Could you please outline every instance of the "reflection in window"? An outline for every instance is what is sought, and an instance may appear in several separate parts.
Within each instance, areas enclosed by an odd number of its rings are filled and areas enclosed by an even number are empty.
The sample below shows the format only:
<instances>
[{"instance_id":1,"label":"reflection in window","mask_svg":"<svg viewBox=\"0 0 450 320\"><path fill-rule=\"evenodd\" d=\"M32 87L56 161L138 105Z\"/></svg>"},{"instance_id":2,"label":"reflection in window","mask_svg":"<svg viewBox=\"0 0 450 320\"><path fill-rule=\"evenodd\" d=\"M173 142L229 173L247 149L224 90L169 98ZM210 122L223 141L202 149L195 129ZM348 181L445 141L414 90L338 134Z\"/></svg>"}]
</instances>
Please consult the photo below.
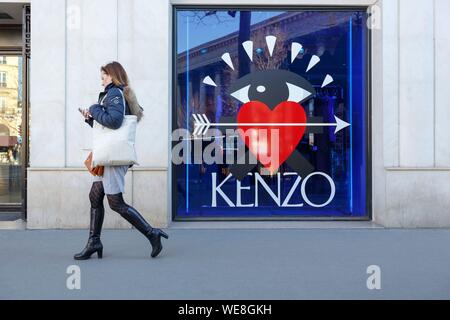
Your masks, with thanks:
<instances>
[{"instance_id":1,"label":"reflection in window","mask_svg":"<svg viewBox=\"0 0 450 320\"><path fill-rule=\"evenodd\" d=\"M6 97L0 97L0 113L5 113L6 109Z\"/></svg>"},{"instance_id":2,"label":"reflection in window","mask_svg":"<svg viewBox=\"0 0 450 320\"><path fill-rule=\"evenodd\" d=\"M0 72L0 87L6 87L7 85L7 73L5 72Z\"/></svg>"},{"instance_id":3,"label":"reflection in window","mask_svg":"<svg viewBox=\"0 0 450 320\"><path fill-rule=\"evenodd\" d=\"M365 28L366 14L364 10L319 10L278 11L274 10L235 11L211 9L194 10L176 9L176 102L174 106L174 129L184 128L194 132L194 114L203 114L213 123L234 123L244 103L231 95L238 80L247 75L269 70L285 70L300 76L314 88L314 95L301 103L309 123L336 123L335 116L352 126L335 134L335 126L308 127L289 159L274 173L270 174L262 164L237 170L235 166L226 164L182 164L173 166L173 202L176 218L224 217L339 217L367 217L366 181L367 159L366 50L367 32ZM271 83L272 95L280 99L274 105L266 104L271 109L286 99L287 85ZM240 141L223 144L222 157L237 150ZM187 151L194 149L194 140L186 140ZM269 47L267 36L276 36L275 44ZM253 83L260 93L266 90L264 86ZM229 60L222 58L224 53L229 53ZM202 142L203 150L210 143ZM250 41L251 47L242 44ZM315 58L321 61L314 65ZM327 203L333 191L333 198ZM263 82L268 79L256 78ZM220 192L216 187L221 184Z\"/></svg>"},{"instance_id":4,"label":"reflection in window","mask_svg":"<svg viewBox=\"0 0 450 320\"><path fill-rule=\"evenodd\" d=\"M22 107L23 103L22 98L22 57L10 55L8 58L0 56L0 67L0 203L20 203L22 200L22 133Z\"/></svg>"}]
</instances>

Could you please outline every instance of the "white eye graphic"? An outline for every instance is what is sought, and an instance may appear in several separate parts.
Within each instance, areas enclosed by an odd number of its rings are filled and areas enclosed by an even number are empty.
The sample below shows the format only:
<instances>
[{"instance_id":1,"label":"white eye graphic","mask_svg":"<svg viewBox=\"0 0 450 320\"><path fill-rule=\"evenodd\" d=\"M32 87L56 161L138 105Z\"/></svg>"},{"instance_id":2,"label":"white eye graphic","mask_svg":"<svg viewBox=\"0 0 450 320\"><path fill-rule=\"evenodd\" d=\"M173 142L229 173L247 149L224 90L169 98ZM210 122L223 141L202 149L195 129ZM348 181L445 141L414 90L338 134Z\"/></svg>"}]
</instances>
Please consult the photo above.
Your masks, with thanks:
<instances>
[{"instance_id":1,"label":"white eye graphic","mask_svg":"<svg viewBox=\"0 0 450 320\"><path fill-rule=\"evenodd\" d=\"M310 97L312 93L302 88L297 86L290 83L286 83L288 87L289 93L289 98L286 100L299 103Z\"/></svg>"},{"instance_id":2,"label":"white eye graphic","mask_svg":"<svg viewBox=\"0 0 450 320\"><path fill-rule=\"evenodd\" d=\"M230 94L232 96L244 104L250 101L249 97L248 96L249 90L251 86L252 85L248 85L248 86L242 88Z\"/></svg>"},{"instance_id":3,"label":"white eye graphic","mask_svg":"<svg viewBox=\"0 0 450 320\"><path fill-rule=\"evenodd\" d=\"M290 101L300 103L307 99L314 94L309 91L296 85L286 82L288 88L289 96L286 101ZM231 93L230 95L235 98L241 102L245 104L245 103L250 102L249 94L249 90L252 85L248 85L244 87ZM256 90L261 93L265 92L266 87L260 86Z\"/></svg>"}]
</instances>

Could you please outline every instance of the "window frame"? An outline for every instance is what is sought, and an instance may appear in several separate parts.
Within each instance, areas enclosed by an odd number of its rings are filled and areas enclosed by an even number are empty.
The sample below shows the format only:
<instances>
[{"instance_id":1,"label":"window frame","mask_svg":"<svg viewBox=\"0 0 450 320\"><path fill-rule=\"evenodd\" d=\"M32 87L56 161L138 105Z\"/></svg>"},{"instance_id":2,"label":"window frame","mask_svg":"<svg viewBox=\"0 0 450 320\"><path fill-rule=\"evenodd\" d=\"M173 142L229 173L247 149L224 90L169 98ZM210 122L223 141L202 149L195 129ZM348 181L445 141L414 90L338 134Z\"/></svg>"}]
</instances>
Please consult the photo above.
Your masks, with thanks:
<instances>
[{"instance_id":1,"label":"window frame","mask_svg":"<svg viewBox=\"0 0 450 320\"><path fill-rule=\"evenodd\" d=\"M284 216L276 217L195 217L185 218L176 216L177 200L176 166L170 161L169 167L170 199L170 214L173 221L286 221L373 221L374 217L373 212L373 190L372 185L373 181L372 168L373 159L372 158L372 93L373 89L372 77L373 73L372 68L374 62L372 58L373 38L373 33L371 29L367 28L367 35L365 52L366 82L365 92L366 118L366 196L366 215L358 217L303 217L299 216L289 217ZM170 129L172 133L177 127L176 119L177 111L177 72L177 10L200 10L208 9L225 10L229 9L238 10L279 10L290 11L303 10L326 11L337 11L364 10L368 12L370 5L357 5L337 6L323 5L319 6L301 5L210 5L172 4L171 43L171 86ZM170 151L175 144L173 141L169 141Z\"/></svg>"}]
</instances>

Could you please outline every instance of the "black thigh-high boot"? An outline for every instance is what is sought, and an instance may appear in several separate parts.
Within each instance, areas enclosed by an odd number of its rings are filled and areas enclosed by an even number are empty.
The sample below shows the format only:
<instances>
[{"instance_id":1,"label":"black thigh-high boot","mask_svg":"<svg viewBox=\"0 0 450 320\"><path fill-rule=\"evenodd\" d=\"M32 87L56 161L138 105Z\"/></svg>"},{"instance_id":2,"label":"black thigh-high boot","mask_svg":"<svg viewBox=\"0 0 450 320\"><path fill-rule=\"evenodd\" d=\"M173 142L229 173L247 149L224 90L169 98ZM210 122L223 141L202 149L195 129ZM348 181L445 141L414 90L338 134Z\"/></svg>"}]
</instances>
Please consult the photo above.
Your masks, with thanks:
<instances>
[{"instance_id":1,"label":"black thigh-high boot","mask_svg":"<svg viewBox=\"0 0 450 320\"><path fill-rule=\"evenodd\" d=\"M103 250L103 246L100 240L100 236L104 218L104 210L103 200L105 195L104 193L102 181L94 181L89 195L91 204L90 215L90 225L89 238L87 243L84 249L78 254L74 255L74 259L79 260L85 260L90 258L92 254L97 252L98 258L102 258Z\"/></svg>"},{"instance_id":2,"label":"black thigh-high boot","mask_svg":"<svg viewBox=\"0 0 450 320\"><path fill-rule=\"evenodd\" d=\"M161 237L168 239L168 235L163 231L159 229L152 227L141 215L136 209L129 205L125 203L123 197L122 192L117 194L108 194L107 198L111 209L117 212L133 226L145 236L151 242L152 248L151 257L154 258L162 251Z\"/></svg>"}]
</instances>

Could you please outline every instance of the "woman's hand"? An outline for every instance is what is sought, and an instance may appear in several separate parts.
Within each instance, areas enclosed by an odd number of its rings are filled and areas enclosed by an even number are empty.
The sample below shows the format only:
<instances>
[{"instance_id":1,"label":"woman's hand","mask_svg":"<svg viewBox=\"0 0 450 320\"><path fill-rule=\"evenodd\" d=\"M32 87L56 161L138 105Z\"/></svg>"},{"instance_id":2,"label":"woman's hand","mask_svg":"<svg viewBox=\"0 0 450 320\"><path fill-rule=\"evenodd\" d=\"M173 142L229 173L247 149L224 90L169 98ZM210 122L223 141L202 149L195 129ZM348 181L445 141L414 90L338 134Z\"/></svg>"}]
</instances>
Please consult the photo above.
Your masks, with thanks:
<instances>
[{"instance_id":1,"label":"woman's hand","mask_svg":"<svg viewBox=\"0 0 450 320\"><path fill-rule=\"evenodd\" d=\"M88 119L92 117L92 115L90 114L88 109L87 108L85 109L78 108L79 112L82 114L85 119Z\"/></svg>"}]
</instances>

